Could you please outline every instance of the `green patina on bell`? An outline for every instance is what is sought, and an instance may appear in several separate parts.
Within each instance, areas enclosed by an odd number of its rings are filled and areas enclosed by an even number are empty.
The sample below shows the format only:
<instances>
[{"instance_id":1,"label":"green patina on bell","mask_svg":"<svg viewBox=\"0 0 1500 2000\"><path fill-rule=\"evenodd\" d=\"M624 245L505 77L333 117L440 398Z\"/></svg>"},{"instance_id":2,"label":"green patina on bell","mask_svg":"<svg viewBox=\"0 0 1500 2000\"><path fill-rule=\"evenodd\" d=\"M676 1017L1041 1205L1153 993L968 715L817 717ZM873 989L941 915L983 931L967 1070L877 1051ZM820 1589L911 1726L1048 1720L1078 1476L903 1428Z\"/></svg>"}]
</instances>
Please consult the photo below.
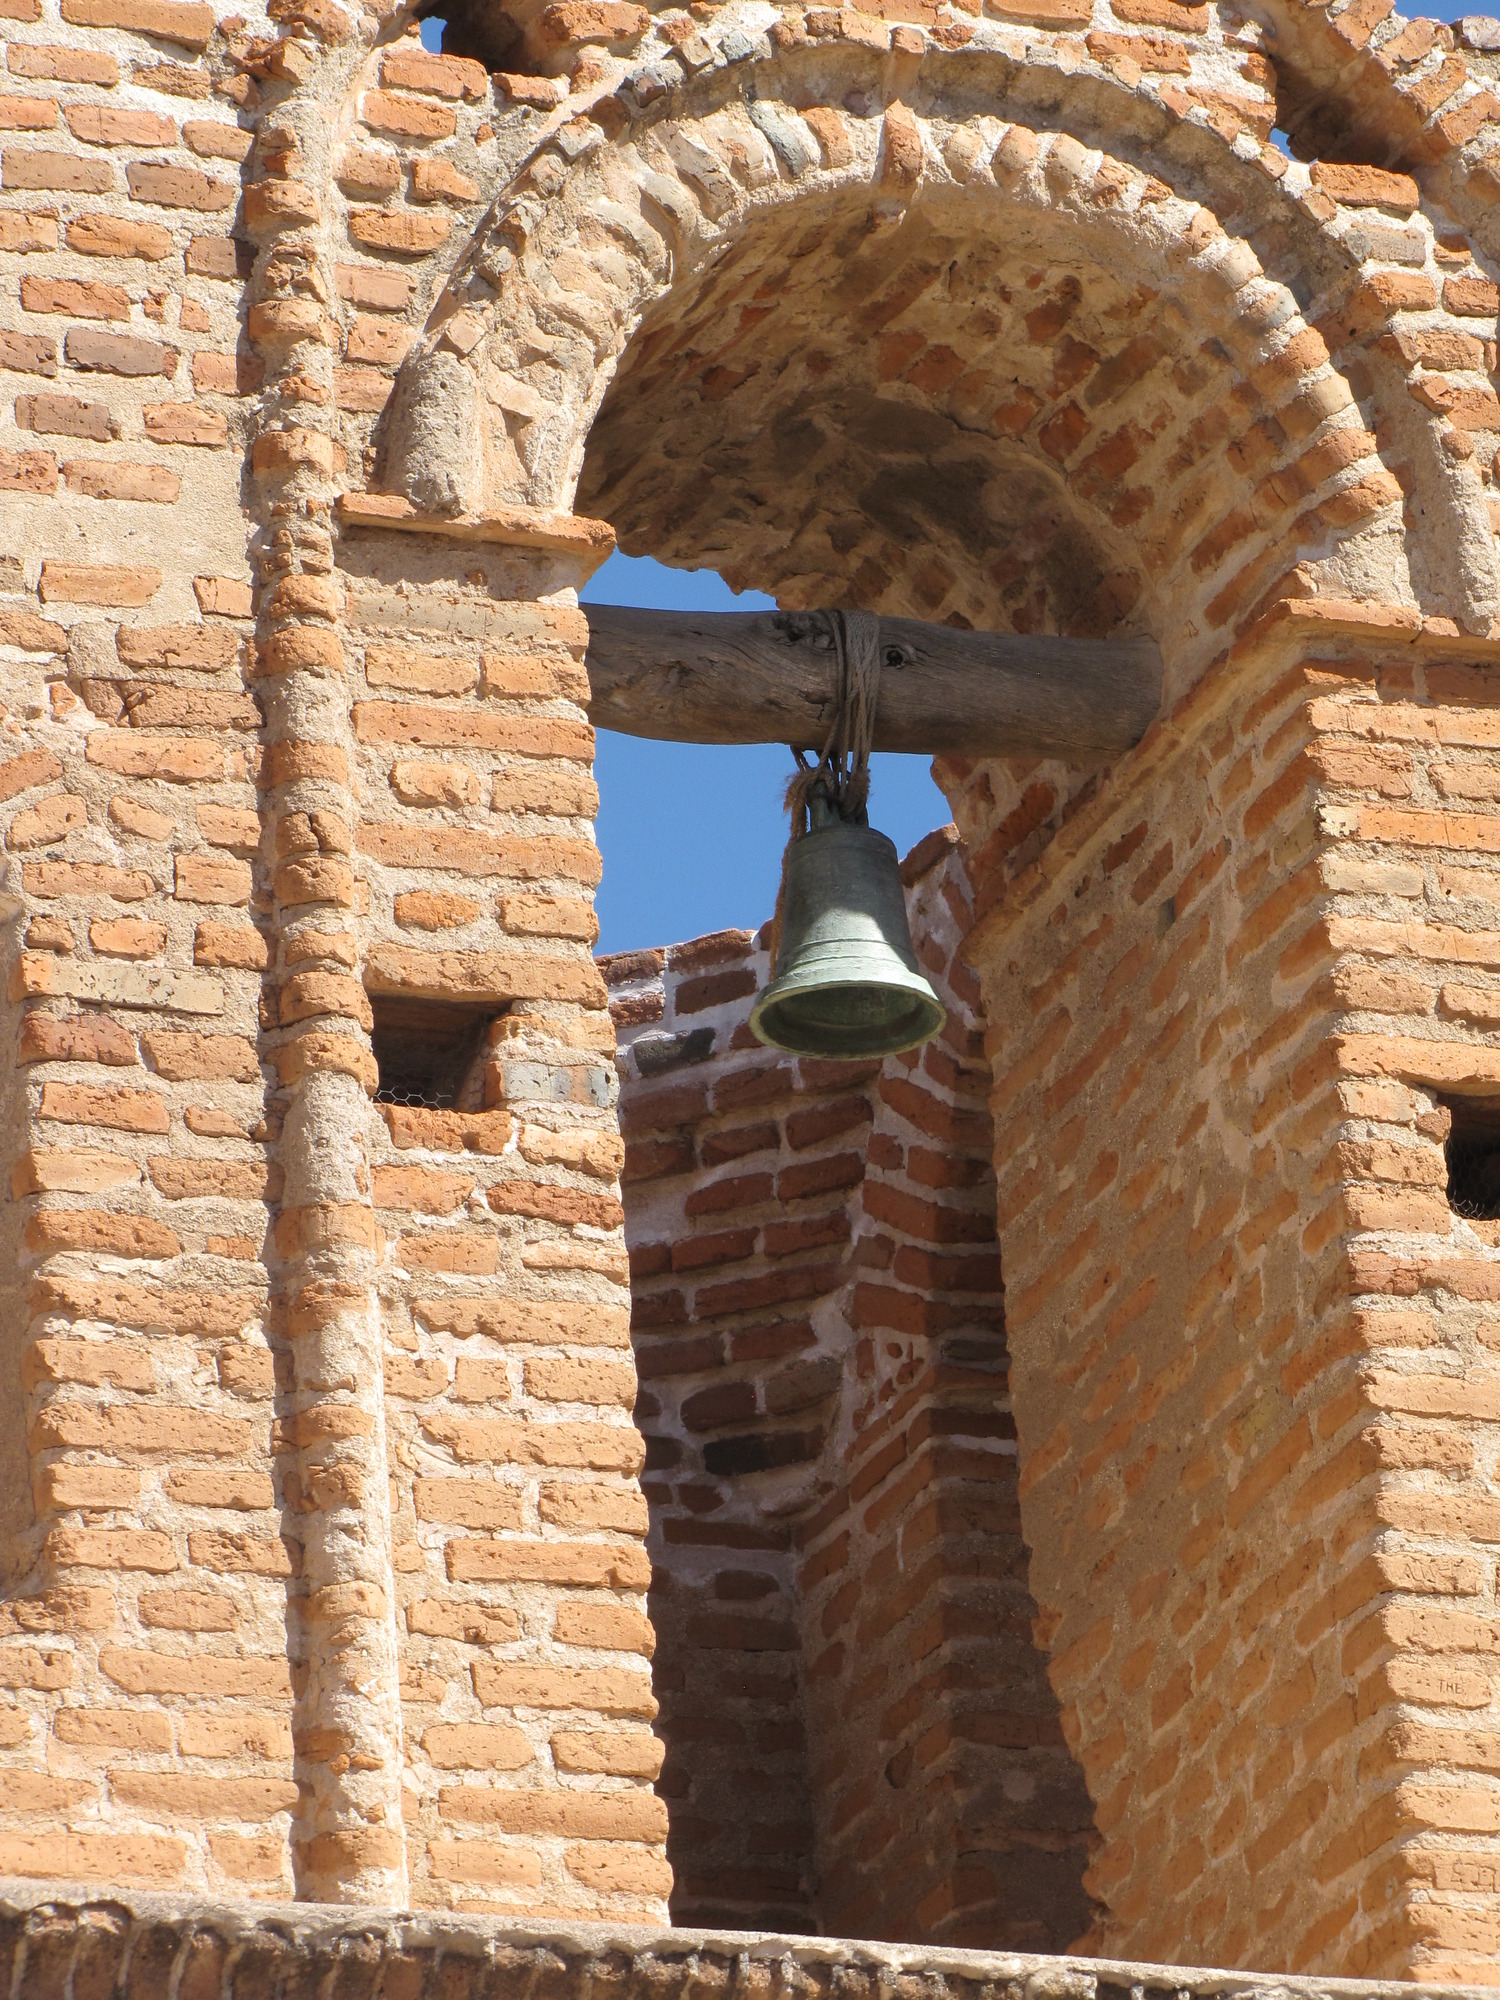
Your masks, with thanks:
<instances>
[{"instance_id":1,"label":"green patina on bell","mask_svg":"<svg viewBox=\"0 0 1500 2000\"><path fill-rule=\"evenodd\" d=\"M833 817L821 801L814 804L809 831L791 842L784 857L779 944L771 982L758 999L749 1019L753 1032L764 1043L794 1055L842 1059L881 1057L919 1046L944 1027L945 1010L914 958L896 849L889 838L870 827Z\"/></svg>"}]
</instances>

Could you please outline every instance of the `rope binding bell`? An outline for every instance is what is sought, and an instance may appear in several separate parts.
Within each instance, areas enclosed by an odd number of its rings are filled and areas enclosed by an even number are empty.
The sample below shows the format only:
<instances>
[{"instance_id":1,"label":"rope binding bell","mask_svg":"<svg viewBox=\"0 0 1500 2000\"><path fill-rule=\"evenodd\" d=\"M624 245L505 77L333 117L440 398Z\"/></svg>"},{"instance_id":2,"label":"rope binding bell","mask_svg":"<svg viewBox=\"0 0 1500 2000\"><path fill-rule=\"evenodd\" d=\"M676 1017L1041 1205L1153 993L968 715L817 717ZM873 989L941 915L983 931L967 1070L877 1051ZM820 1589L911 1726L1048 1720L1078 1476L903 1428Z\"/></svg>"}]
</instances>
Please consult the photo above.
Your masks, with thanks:
<instances>
[{"instance_id":1,"label":"rope binding bell","mask_svg":"<svg viewBox=\"0 0 1500 2000\"><path fill-rule=\"evenodd\" d=\"M840 677L831 731L816 764L794 749L798 768L787 785L786 802L791 822L773 933L773 977L751 1010L750 1027L762 1042L794 1055L849 1060L890 1055L921 1045L945 1025L945 1009L915 962L895 844L868 824L869 766L880 675L879 618L867 611L826 612Z\"/></svg>"}]
</instances>

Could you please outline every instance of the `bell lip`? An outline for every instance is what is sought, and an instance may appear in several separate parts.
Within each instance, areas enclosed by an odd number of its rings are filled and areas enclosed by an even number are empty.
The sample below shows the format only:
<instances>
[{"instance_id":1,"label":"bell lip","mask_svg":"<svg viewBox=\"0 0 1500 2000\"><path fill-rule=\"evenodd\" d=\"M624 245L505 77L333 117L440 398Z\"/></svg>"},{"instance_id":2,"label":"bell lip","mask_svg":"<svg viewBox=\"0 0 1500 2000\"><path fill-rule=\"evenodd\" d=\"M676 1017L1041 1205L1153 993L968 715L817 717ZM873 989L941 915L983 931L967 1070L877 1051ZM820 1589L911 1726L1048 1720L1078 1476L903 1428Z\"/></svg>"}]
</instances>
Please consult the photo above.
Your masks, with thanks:
<instances>
[{"instance_id":1,"label":"bell lip","mask_svg":"<svg viewBox=\"0 0 1500 2000\"><path fill-rule=\"evenodd\" d=\"M920 987L915 984L907 990L921 1011L921 1025L917 1032L892 1035L857 1049L833 1049L779 1039L764 1026L765 1016L783 1001L796 996L797 988L777 993L774 982L758 996L749 1018L750 1030L763 1045L797 1057L830 1060L864 1061L896 1055L921 1046L941 1032L947 1021L947 1010L926 981L921 979Z\"/></svg>"}]
</instances>

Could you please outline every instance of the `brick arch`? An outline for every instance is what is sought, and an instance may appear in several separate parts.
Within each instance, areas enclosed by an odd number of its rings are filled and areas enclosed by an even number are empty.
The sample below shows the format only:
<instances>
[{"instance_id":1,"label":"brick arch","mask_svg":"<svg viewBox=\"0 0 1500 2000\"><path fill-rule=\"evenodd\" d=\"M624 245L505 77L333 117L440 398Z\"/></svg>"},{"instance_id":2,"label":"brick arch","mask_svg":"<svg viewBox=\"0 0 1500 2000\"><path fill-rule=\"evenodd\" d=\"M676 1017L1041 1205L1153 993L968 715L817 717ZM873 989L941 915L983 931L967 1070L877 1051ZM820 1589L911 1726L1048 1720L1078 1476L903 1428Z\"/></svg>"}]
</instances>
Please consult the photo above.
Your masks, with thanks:
<instances>
[{"instance_id":1,"label":"brick arch","mask_svg":"<svg viewBox=\"0 0 1500 2000\"><path fill-rule=\"evenodd\" d=\"M706 534L734 575L805 603L847 586L930 616L1098 633L1125 622L1155 627L1171 651L1213 649L1301 556L1334 559L1339 539L1378 518L1398 494L1319 335L1202 209L1161 199L1142 174L1065 138L1012 127L997 149L997 194L940 185L889 232L863 239L859 212L831 204L788 218L779 242L728 252L649 314L603 405L582 479L583 502L610 515L627 542L686 562ZM832 308L822 309L819 244L843 230L847 251ZM1003 496L1016 498L1041 531L1018 537ZM803 452L816 472L819 513L797 479ZM737 445L752 415L764 428L760 455ZM1180 248L1161 258L1155 228ZM977 488L995 519L970 504Z\"/></svg>"},{"instance_id":2,"label":"brick arch","mask_svg":"<svg viewBox=\"0 0 1500 2000\"><path fill-rule=\"evenodd\" d=\"M815 278L820 243L877 224L853 265L875 273L900 245L933 228L966 260L969 289L1035 282L1006 233L1080 261L1071 285L1086 300L1089 272L1110 272L1117 322L1085 341L1057 327L1083 375L1044 368L1046 315L967 335L973 354L922 333L917 302L846 364L865 392L931 408L994 461L1024 450L1045 484L1067 488L1067 512L1088 514L1098 583L1130 566L1129 542L1149 580L1121 594L1150 623L1141 588L1154 591L1164 638L1174 617L1194 656L1182 669L1188 681L1275 588L1350 590L1365 559L1345 547L1396 529L1398 485L1412 502L1398 588L1471 630L1488 628L1496 602L1492 543L1478 470L1460 461L1448 412L1423 391L1421 339L1402 341L1403 316L1436 306L1403 272L1368 274L1341 240L1362 202L1404 198L1384 186L1323 188L1300 170L1231 155L1214 193L1218 136L1186 105L1195 153L1178 193L1136 164L1139 134L1100 146L1097 109L1073 133L999 122L942 94L947 70L886 104L857 119L836 108L845 92L797 75L795 60L775 79L720 81L714 99L608 140L619 95L563 124L494 202L457 265L387 414L383 478L421 501L477 505L482 496L554 507L570 499L588 439L599 466L648 372L667 404L677 389L651 351L728 300L728 271L801 261L779 298L750 317L789 338L796 286ZM666 413L680 452L710 451L738 408L766 400L766 363L734 382L727 362ZM424 445L424 395L439 410L489 368L490 406L458 454L441 418ZM848 570L804 538L765 580L795 597ZM1194 459L1210 439L1232 451L1226 504L1205 514ZM648 472L620 445L638 505L662 548L663 502L640 492ZM977 619L988 581L955 579L942 614ZM1123 272L1140 286L1153 329L1122 328ZM1193 402L1199 433L1145 406L1159 393ZM742 551L760 498L724 499ZM998 340L1021 398L988 395ZM604 508L609 474L584 475L584 504ZM948 352L901 365L897 336ZM788 541L790 517L763 512L763 539ZM1397 477L1376 450L1369 424L1385 426ZM617 372L622 383L594 432L594 411Z\"/></svg>"},{"instance_id":3,"label":"brick arch","mask_svg":"<svg viewBox=\"0 0 1500 2000\"><path fill-rule=\"evenodd\" d=\"M1460 189L1467 173L1493 148L1496 106L1489 78L1456 49L1453 28L1428 18L1405 19L1393 4L1373 9L1311 7L1285 3L1267 7L1265 52L1276 70L1278 111L1302 156L1437 171L1442 178L1456 168Z\"/></svg>"},{"instance_id":4,"label":"brick arch","mask_svg":"<svg viewBox=\"0 0 1500 2000\"><path fill-rule=\"evenodd\" d=\"M1408 500L1413 585L1418 601L1472 631L1486 630L1498 603L1482 469L1461 451L1479 403L1495 401L1485 359L1470 357L1457 384L1414 351L1440 325L1483 343L1495 317L1483 253L1494 181L1484 163L1493 134L1487 80L1452 53L1450 32L1290 3L1259 26L1165 0L1113 0L1086 36L1065 25L1018 31L935 4L923 28L891 27L877 17L786 13L767 44L708 30L682 62L679 17L635 11L605 31L582 16L532 21L513 52L512 105L536 107L494 179L471 154L460 171L421 156L440 127L378 126L391 179L374 188L335 169L356 245L420 279L411 296L440 297L417 350L443 345L442 325L457 318L466 355L477 334L525 313L523 277L541 241L566 241L572 199L675 123L695 128L726 101L808 108L838 106L851 81L876 108L899 89L916 105L931 140L924 194L946 173L958 184L987 169L983 121L997 103L1171 183L1253 247L1271 278L1289 285L1351 383ZM450 466L444 492L554 500L570 491L595 386L578 387L575 355L540 378L565 404L531 427L524 466ZM362 112L389 90L406 17L386 20L366 61L338 38L289 102L305 101L351 155L363 144ZM1386 261L1344 241L1380 202L1408 203L1430 236L1468 228L1481 261L1449 276L1468 286L1461 303L1442 312L1437 286L1412 276L1409 257ZM841 178L805 129L775 187L738 185L726 217L708 219L689 182L674 211L700 252L755 210ZM1274 119L1303 127L1298 104L1307 106L1305 142L1335 159L1400 161L1422 176L1422 188L1352 183L1287 161L1266 139ZM620 258L604 280L610 307L593 359L597 378L609 373L630 323L649 236L612 218ZM362 353L349 372L353 430L367 433L390 388ZM409 484L389 441L364 476ZM877 138L841 179L866 184L884 155ZM391 194L409 164L419 212ZM309 14L293 24L302 39L329 30ZM587 339L588 310L574 316L573 331ZM421 80L396 72L397 85L421 90ZM799 63L824 77L803 86ZM964 127L955 166L946 148ZM668 160L664 180L684 178Z\"/></svg>"}]
</instances>

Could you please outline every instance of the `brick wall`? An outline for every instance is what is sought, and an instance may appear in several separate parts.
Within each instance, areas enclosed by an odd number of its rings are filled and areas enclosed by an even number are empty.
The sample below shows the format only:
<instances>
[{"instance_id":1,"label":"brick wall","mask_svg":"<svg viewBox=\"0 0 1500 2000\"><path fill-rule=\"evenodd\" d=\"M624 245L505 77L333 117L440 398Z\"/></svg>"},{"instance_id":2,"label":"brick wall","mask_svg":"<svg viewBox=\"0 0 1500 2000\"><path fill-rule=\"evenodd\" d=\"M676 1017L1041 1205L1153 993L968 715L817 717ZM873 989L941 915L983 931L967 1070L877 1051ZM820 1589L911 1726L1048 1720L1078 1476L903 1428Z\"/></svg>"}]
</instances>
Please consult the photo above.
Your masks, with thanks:
<instances>
[{"instance_id":1,"label":"brick wall","mask_svg":"<svg viewBox=\"0 0 1500 2000\"><path fill-rule=\"evenodd\" d=\"M846 1205L868 1127L870 1067L784 1062L760 1048L745 1023L768 958L751 933L733 932L603 963L623 1041L621 1113L632 1305L654 1573L652 1616L660 1642L654 1672L669 1756L658 1788L669 1806L677 1920L815 1928L813 1842L797 1608L795 1522L822 1451L844 1368L836 1295L846 1276L852 1231Z\"/></svg>"},{"instance_id":2,"label":"brick wall","mask_svg":"<svg viewBox=\"0 0 1500 2000\"><path fill-rule=\"evenodd\" d=\"M238 169L275 76L250 38L228 47L202 6L16 24L6 108L4 251L19 265L1 452L6 738L1 764L9 956L6 1268L18 1272L3 1356L20 1425L5 1458L0 1869L256 1892L653 1915L665 1894L646 1617L609 1026L589 952L596 859L579 618L565 596L609 546L605 532L516 524L508 542L477 549L351 527L334 563L336 481L366 447L403 342L379 315L413 303L410 254L442 245L463 178L413 171L419 205L396 231L323 184L325 133L291 115L242 208ZM373 1113L372 1005L452 1003L495 1021L472 1110ZM472 144L476 69L396 54L372 126L429 139L459 111Z\"/></svg>"},{"instance_id":3,"label":"brick wall","mask_svg":"<svg viewBox=\"0 0 1500 2000\"><path fill-rule=\"evenodd\" d=\"M1161 0L829 10L518 8L511 43L432 58L395 13L298 0L219 19L201 0L9 0L0 101L0 643L6 1385L23 1419L0 1449L0 1869L260 1894L653 1918L665 1909L669 1820L684 1910L963 1940L1065 1941L1431 1975L1492 1965L1487 1238L1442 1201L1444 1097L1491 1090L1487 684L1500 582L1491 523L1494 454L1493 63L1434 24L1279 0L1269 24ZM609 1025L590 951L593 793L575 591L611 544L576 488L631 544L782 591L1021 630L1156 630L1168 657L1168 721L1114 772L947 767L967 860L934 851L913 873L918 933L954 1005L943 1045L863 1076L777 1063L743 1043L753 941L724 940L662 966L663 1067L626 1066L635 1283L670 1760L657 1771ZM383 1046L440 1007L476 1034L461 1103L371 1110Z\"/></svg>"},{"instance_id":4,"label":"brick wall","mask_svg":"<svg viewBox=\"0 0 1500 2000\"><path fill-rule=\"evenodd\" d=\"M1491 1225L1456 1220L1446 1198L1447 1094L1490 1090L1481 983L1489 956L1484 814L1492 737L1482 675L1439 631L1393 659L1373 608L1309 606L1202 691L1159 748L1132 810L1078 814L1066 851L1015 877L971 940L991 1020L999 1202L1032 1579L1068 1737L1087 1772L1102 1844L1086 1879L1104 1907L1090 1937L1097 1950L1183 1949L1228 1962L1481 1975L1488 1876L1470 1848L1485 1815L1491 1573L1480 1499ZM957 811L975 839L989 810L974 772Z\"/></svg>"},{"instance_id":5,"label":"brick wall","mask_svg":"<svg viewBox=\"0 0 1500 2000\"><path fill-rule=\"evenodd\" d=\"M804 1641L808 1646L825 1926L837 1932L1025 1949L1062 1950L1086 1928L1090 1912L1081 1876L1094 1839L1090 1807L1032 1637L1033 1607L1017 1502L1018 1467L995 1207L995 1139L985 1099L988 1081L978 987L963 957L972 911L966 868L948 830L925 841L910 859L916 949L949 1008L946 1033L918 1054L887 1063L877 1088L860 1202L855 1281L846 1302L854 1364L827 1490L800 1530Z\"/></svg>"},{"instance_id":6,"label":"brick wall","mask_svg":"<svg viewBox=\"0 0 1500 2000\"><path fill-rule=\"evenodd\" d=\"M395 597L382 582L394 553L376 544L348 575L347 649L362 649L364 688L352 711L364 810L358 844L369 899L365 976L378 1012L386 998L456 994L504 1009L486 1036L474 1108L437 1111L386 1104L369 1152L374 1211L392 1253L381 1287L404 1726L412 1775L406 1821L415 1898L458 1896L535 1907L652 1910L669 1883L657 1847L665 1821L645 1781L656 1774L642 1506L617 1178L622 1152L614 1110L613 1037L589 951L598 860L591 833L590 734L578 711L580 616L544 603L495 602L468 552L450 575Z\"/></svg>"},{"instance_id":7,"label":"brick wall","mask_svg":"<svg viewBox=\"0 0 1500 2000\"><path fill-rule=\"evenodd\" d=\"M669 1808L679 1921L794 1924L857 1934L1060 1947L1088 1921L1079 1879L1088 1843L1088 1810L1031 1640L995 1237L991 1139L973 981L953 959L969 918L964 872L947 832L923 843L906 862L918 953L951 1009L946 1035L918 1057L856 1066L787 1059L759 1047L746 1026L750 999L768 974L765 938L740 931L604 962L620 1033L627 1231L654 1570L655 1678L668 1754L659 1789Z\"/></svg>"},{"instance_id":8,"label":"brick wall","mask_svg":"<svg viewBox=\"0 0 1500 2000\"><path fill-rule=\"evenodd\" d=\"M7 1456L2 1865L13 1872L103 1875L128 1882L286 1885L293 1783L286 1603L297 1559L278 1510L262 1241L279 1185L258 1044L264 939L253 923L260 712L247 684L251 589L238 502L244 435L234 396L238 254L230 234L247 134L200 58L213 26L206 9L165 7L157 41L50 22L8 23L4 245L15 268L3 344L5 751L3 763L7 914L7 1269L16 1274L3 1356L13 1424Z\"/></svg>"},{"instance_id":9,"label":"brick wall","mask_svg":"<svg viewBox=\"0 0 1500 2000\"><path fill-rule=\"evenodd\" d=\"M1343 1255L1327 1152L1336 1111L1315 1056L1325 1029L1315 997L1320 955L1306 940L1322 890L1308 771L1305 682L1298 675L1253 692L1138 793L1136 811L1057 888L1050 881L1014 927L995 914L976 953L989 1004L999 1198L1033 1586L1070 1737L1089 1776L1103 1845L1088 1879L1106 1909L1097 1938L1193 1937L1205 1956L1298 1964L1302 1936L1324 1906L1295 1815L1345 1746L1338 1636L1333 1621L1293 1637L1362 1533L1334 1496L1320 1534L1285 1545L1302 1481L1338 1444L1288 1438L1278 1375L1319 1322ZM1331 1821L1341 1813L1336 1783L1323 1788Z\"/></svg>"}]
</instances>

